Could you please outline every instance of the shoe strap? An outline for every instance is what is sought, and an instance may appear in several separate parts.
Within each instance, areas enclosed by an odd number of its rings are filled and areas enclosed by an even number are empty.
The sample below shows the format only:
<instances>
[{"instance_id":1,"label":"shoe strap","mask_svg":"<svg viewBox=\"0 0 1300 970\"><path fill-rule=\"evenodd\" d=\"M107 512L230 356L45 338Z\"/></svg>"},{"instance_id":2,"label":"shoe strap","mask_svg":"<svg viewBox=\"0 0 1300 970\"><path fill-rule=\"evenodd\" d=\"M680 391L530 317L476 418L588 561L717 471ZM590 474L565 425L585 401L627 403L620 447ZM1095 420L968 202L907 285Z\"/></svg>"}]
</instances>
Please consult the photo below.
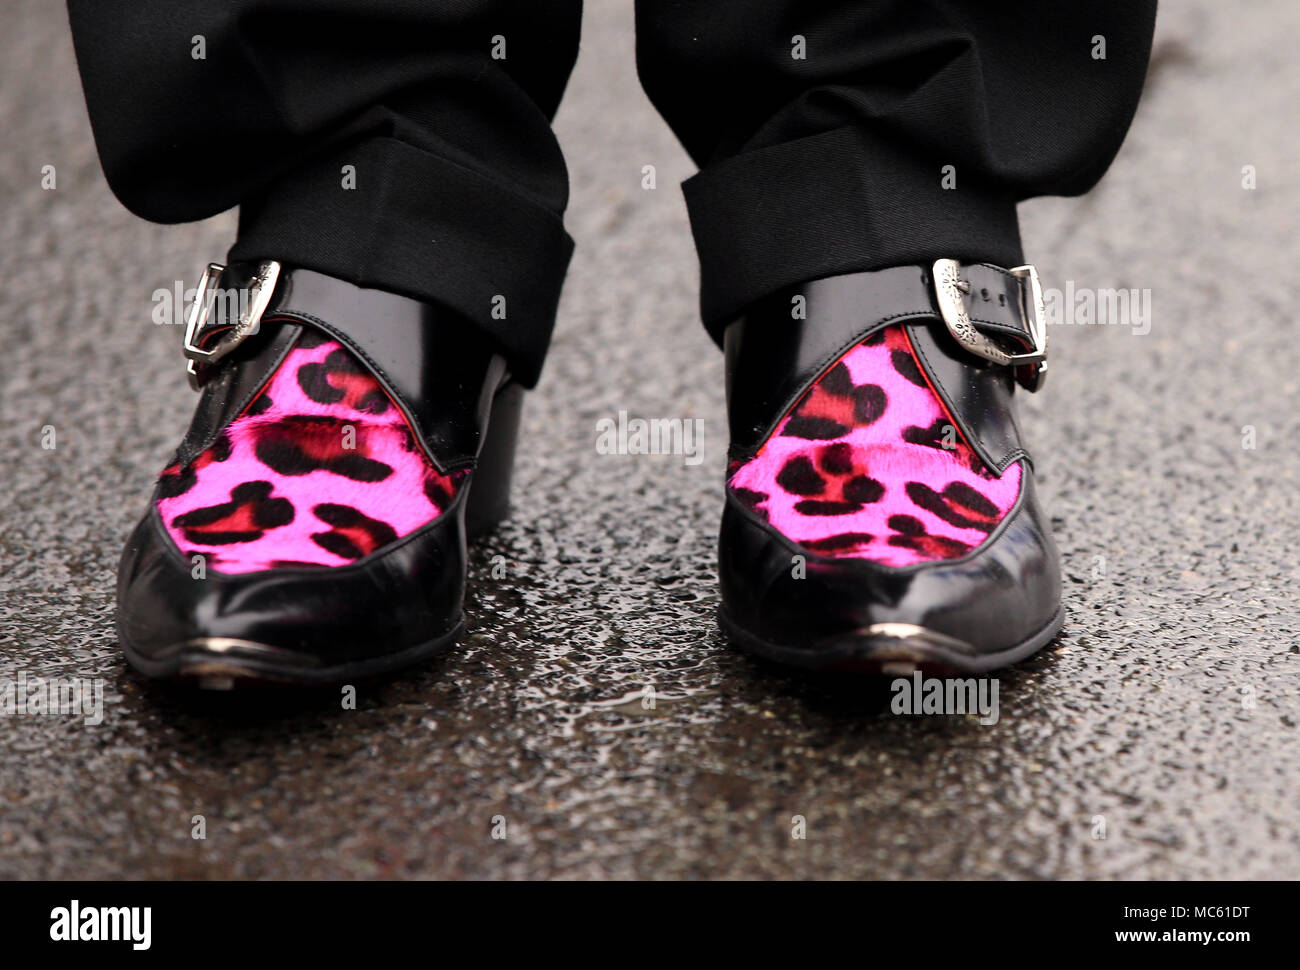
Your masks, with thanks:
<instances>
[{"instance_id":1,"label":"shoe strap","mask_svg":"<svg viewBox=\"0 0 1300 970\"><path fill-rule=\"evenodd\" d=\"M432 462L444 473L471 464L477 456L494 394L509 378L504 360L469 322L447 309L387 291L362 287L310 270L265 262L210 266L204 280L211 294L201 285L187 328L186 351L193 383L205 392L195 419L206 412L220 416L221 427L204 429L215 434L233 417L229 412L267 383L304 326L342 343L383 387L403 411ZM214 347L222 352L208 358Z\"/></svg>"},{"instance_id":2,"label":"shoe strap","mask_svg":"<svg viewBox=\"0 0 1300 970\"><path fill-rule=\"evenodd\" d=\"M952 320L952 294L937 294L936 269L947 269L943 260L932 266L907 266L839 275L787 287L758 302L725 330L727 393L732 458L746 459L758 450L811 385L854 346L881 329L894 324L904 325L924 374L966 440L989 468L999 475L1013 462L1026 457L1011 401L1016 383L1033 390L1041 385L1046 347L1035 273L1031 289L1026 266L1012 270L984 263L960 266L965 320ZM955 331L966 322L1007 361L999 364L972 350L970 332L960 342Z\"/></svg>"}]
</instances>

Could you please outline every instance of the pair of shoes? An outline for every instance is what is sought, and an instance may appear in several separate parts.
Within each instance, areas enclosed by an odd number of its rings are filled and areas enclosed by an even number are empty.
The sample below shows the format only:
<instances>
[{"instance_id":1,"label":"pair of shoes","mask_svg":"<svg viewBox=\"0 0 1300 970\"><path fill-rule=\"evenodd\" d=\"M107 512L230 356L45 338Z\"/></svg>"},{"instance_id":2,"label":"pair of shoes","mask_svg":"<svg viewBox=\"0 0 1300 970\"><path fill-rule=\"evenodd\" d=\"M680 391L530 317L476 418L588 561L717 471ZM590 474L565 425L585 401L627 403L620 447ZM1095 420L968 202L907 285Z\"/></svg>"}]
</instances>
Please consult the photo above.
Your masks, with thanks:
<instances>
[{"instance_id":1,"label":"pair of shoes","mask_svg":"<svg viewBox=\"0 0 1300 970\"><path fill-rule=\"evenodd\" d=\"M123 553L118 582L118 632L128 662L148 676L223 688L252 683L324 686L389 673L449 649L462 629L467 540L504 518L523 393L504 361L463 318L418 301L267 261L257 265L209 266L198 292L184 338L192 384L202 391L193 421ZM738 646L768 658L802 667L887 673L905 670L984 671L1018 660L1049 641L1061 623L1059 566L1012 411L1013 383L1036 387L1046 366L1041 304L1033 271L939 262L930 268L907 267L828 278L772 295L726 330L731 461L720 541L721 624Z\"/></svg>"}]
</instances>

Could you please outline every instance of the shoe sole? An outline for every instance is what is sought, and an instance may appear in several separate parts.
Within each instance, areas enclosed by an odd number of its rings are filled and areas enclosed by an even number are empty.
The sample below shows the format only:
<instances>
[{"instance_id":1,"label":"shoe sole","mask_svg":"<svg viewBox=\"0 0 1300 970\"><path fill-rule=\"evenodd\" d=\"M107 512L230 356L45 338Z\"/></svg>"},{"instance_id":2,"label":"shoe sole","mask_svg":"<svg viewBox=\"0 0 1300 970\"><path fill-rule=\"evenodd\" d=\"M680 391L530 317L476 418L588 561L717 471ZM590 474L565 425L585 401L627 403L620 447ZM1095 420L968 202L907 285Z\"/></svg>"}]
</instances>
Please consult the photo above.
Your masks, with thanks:
<instances>
[{"instance_id":1,"label":"shoe sole","mask_svg":"<svg viewBox=\"0 0 1300 970\"><path fill-rule=\"evenodd\" d=\"M938 677L987 673L1026 659L1054 639L1062 627L1065 612L1060 607L1045 627L1023 642L997 651L982 652L972 644L920 626L897 623L876 624L851 634L826 640L807 649L774 643L750 633L720 610L718 616L720 626L730 642L745 653L784 665L810 671L844 673L866 676L906 676L915 672Z\"/></svg>"},{"instance_id":2,"label":"shoe sole","mask_svg":"<svg viewBox=\"0 0 1300 970\"><path fill-rule=\"evenodd\" d=\"M333 686L387 675L433 658L452 649L466 626L463 619L450 632L438 638L393 653L330 666L318 666L313 657L283 648L248 640L217 637L199 637L178 644L171 653L161 658L141 656L119 630L119 637L126 659L135 670L157 681L218 691L228 691L240 688L308 688Z\"/></svg>"}]
</instances>

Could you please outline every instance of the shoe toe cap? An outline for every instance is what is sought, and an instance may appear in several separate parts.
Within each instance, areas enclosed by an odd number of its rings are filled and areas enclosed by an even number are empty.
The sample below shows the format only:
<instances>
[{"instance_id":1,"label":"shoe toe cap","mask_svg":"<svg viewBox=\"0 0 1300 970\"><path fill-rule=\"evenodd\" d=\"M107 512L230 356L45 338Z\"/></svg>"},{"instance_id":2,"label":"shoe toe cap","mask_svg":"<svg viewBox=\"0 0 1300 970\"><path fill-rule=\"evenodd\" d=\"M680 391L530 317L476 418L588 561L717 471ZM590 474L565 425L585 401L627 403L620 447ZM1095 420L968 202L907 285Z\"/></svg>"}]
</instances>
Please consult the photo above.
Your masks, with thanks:
<instances>
[{"instance_id":1,"label":"shoe toe cap","mask_svg":"<svg viewBox=\"0 0 1300 970\"><path fill-rule=\"evenodd\" d=\"M895 568L862 559L817 556L777 532L729 495L722 523L719 567L724 626L745 646L780 660L817 667L840 656L906 654L908 644L917 653L951 657L956 669L979 669L1020 658L1049 640L1061 622L1059 557L1028 476L1017 504L984 543L964 557Z\"/></svg>"},{"instance_id":2,"label":"shoe toe cap","mask_svg":"<svg viewBox=\"0 0 1300 970\"><path fill-rule=\"evenodd\" d=\"M309 676L382 665L384 657L400 655L453 634L460 623L464 586L464 537L461 516L449 515L355 563L344 567L284 568L230 575L191 563L172 543L154 509L135 528L122 555L118 583L118 632L131 663L153 677L175 674L185 659L218 654L257 667L280 666Z\"/></svg>"}]
</instances>

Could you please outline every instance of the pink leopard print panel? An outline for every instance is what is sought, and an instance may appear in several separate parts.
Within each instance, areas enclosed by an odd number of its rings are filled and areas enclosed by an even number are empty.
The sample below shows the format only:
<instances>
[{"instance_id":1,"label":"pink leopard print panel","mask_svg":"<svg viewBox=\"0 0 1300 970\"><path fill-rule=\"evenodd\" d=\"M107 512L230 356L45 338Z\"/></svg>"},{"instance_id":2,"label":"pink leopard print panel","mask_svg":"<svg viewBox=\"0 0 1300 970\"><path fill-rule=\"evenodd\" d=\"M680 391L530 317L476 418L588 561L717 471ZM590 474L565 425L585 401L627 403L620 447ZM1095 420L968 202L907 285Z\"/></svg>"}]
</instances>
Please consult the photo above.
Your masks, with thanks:
<instances>
[{"instance_id":1,"label":"pink leopard print panel","mask_svg":"<svg viewBox=\"0 0 1300 970\"><path fill-rule=\"evenodd\" d=\"M343 566L429 523L450 504L460 479L439 474L419 447L404 416L376 380L338 342L306 330L257 398L223 431L216 443L183 468L174 464L161 473L158 511L173 541L186 557L203 554L209 567L221 573L242 573L288 566Z\"/></svg>"},{"instance_id":2,"label":"pink leopard print panel","mask_svg":"<svg viewBox=\"0 0 1300 970\"><path fill-rule=\"evenodd\" d=\"M1000 479L988 471L968 444L958 436L943 405L924 378L902 326L893 325L873 335L849 351L813 385L753 458L733 468L728 484L738 498L784 535L819 555L869 559L891 567L962 557L980 544L1017 501L1022 466L1013 463Z\"/></svg>"}]
</instances>

